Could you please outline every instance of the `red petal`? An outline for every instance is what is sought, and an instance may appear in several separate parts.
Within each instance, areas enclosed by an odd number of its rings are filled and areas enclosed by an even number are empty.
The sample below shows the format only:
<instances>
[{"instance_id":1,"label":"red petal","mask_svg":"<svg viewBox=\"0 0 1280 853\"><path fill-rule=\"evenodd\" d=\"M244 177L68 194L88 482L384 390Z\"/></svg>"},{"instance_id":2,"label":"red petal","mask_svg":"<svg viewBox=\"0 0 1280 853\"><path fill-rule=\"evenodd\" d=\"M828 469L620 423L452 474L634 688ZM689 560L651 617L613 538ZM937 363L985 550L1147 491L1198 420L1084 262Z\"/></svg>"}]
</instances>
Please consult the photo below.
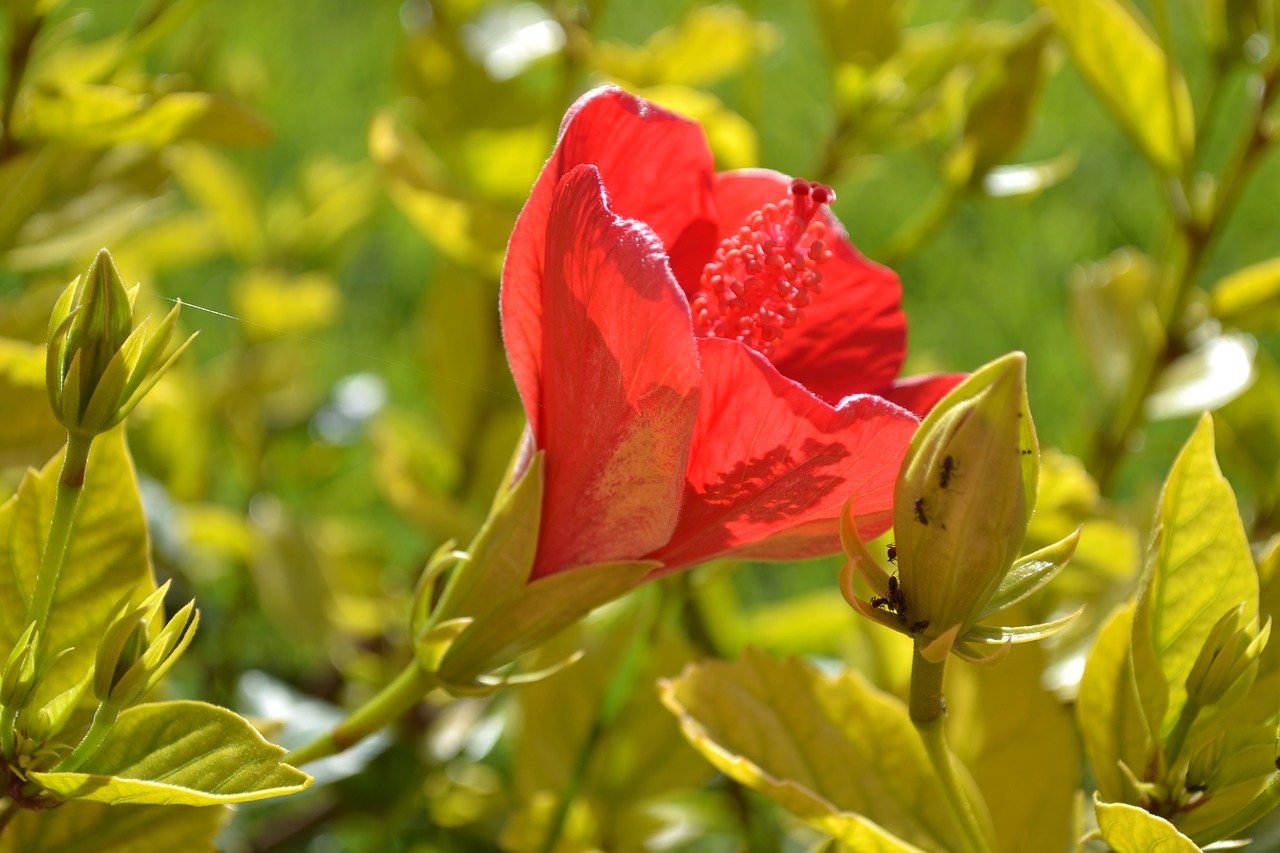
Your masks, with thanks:
<instances>
[{"instance_id":1,"label":"red petal","mask_svg":"<svg viewBox=\"0 0 1280 853\"><path fill-rule=\"evenodd\" d=\"M638 557L667 542L677 520L690 439L698 406L699 367L687 302L671 275L659 239L642 224L615 217L608 209L599 173L590 165L570 171L555 192L547 230L546 277L542 291L542 369L540 395L521 386L537 446L546 450L546 482L539 547L532 578L583 564Z\"/></svg>"},{"instance_id":2,"label":"red petal","mask_svg":"<svg viewBox=\"0 0 1280 853\"><path fill-rule=\"evenodd\" d=\"M508 350L526 350L516 358L530 375L515 375L520 388L534 384L541 358L536 336L529 337L523 328L511 329L514 314L522 315L522 325L537 324L539 291L546 251L547 220L555 190L563 176L580 164L596 165L608 190L609 206L618 216L647 223L673 254L672 268L681 282L690 274L696 281L715 244L711 193L714 165L701 126L614 87L602 87L585 94L566 113L557 145L541 173L515 225L504 264L502 302L505 338Z\"/></svg>"},{"instance_id":3,"label":"red petal","mask_svg":"<svg viewBox=\"0 0 1280 853\"><path fill-rule=\"evenodd\" d=\"M867 259L851 244L843 227L828 211L825 219L829 230L828 244L836 256L821 267L824 289L804 310L801 325L787 331L777 345L772 360L778 370L833 405L853 393L877 393L889 385L898 374L905 353L906 319L901 307L901 287L896 273ZM776 203L787 197L790 179L780 173L757 169L722 173L716 177L715 196L722 238L736 232L751 213L768 203Z\"/></svg>"},{"instance_id":4,"label":"red petal","mask_svg":"<svg viewBox=\"0 0 1280 853\"><path fill-rule=\"evenodd\" d=\"M885 398L923 418L942 397L967 378L968 374L925 374L896 380L888 390L881 393Z\"/></svg>"},{"instance_id":5,"label":"red petal","mask_svg":"<svg viewBox=\"0 0 1280 853\"><path fill-rule=\"evenodd\" d=\"M665 562L664 573L730 552L745 552L769 539L775 546L768 556L785 559L840 550L836 521L848 496L857 495L854 512L863 521L888 527L894 486L903 455L919 423L909 412L872 395L852 397L835 409L778 373L764 357L737 342L718 339L698 340L703 368L702 395L694 434L681 519L670 543L652 556Z\"/></svg>"}]
</instances>

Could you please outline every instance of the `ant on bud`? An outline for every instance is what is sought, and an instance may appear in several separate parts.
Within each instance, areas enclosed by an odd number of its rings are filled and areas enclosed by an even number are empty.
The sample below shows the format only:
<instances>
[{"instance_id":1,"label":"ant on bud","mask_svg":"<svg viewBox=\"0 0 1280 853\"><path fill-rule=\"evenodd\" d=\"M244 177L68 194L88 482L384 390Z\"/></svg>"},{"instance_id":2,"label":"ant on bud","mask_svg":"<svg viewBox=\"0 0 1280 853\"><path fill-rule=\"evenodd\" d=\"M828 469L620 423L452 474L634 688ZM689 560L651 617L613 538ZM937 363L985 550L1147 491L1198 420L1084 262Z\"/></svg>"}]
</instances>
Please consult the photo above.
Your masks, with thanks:
<instances>
[{"instance_id":1,"label":"ant on bud","mask_svg":"<svg viewBox=\"0 0 1280 853\"><path fill-rule=\"evenodd\" d=\"M929 520L925 512L924 505L925 499L922 497L915 499L914 506L914 510L917 520L924 525L928 525Z\"/></svg>"},{"instance_id":2,"label":"ant on bud","mask_svg":"<svg viewBox=\"0 0 1280 853\"><path fill-rule=\"evenodd\" d=\"M941 468L940 485L942 489L947 489L956 470L956 463L951 455L947 455L943 460Z\"/></svg>"},{"instance_id":3,"label":"ant on bud","mask_svg":"<svg viewBox=\"0 0 1280 853\"><path fill-rule=\"evenodd\" d=\"M888 562L896 565L897 559L897 554L896 543L888 543L886 547Z\"/></svg>"},{"instance_id":4,"label":"ant on bud","mask_svg":"<svg viewBox=\"0 0 1280 853\"><path fill-rule=\"evenodd\" d=\"M930 624L929 620L921 620L911 624L910 629L910 633L915 634L919 634L926 630Z\"/></svg>"}]
</instances>

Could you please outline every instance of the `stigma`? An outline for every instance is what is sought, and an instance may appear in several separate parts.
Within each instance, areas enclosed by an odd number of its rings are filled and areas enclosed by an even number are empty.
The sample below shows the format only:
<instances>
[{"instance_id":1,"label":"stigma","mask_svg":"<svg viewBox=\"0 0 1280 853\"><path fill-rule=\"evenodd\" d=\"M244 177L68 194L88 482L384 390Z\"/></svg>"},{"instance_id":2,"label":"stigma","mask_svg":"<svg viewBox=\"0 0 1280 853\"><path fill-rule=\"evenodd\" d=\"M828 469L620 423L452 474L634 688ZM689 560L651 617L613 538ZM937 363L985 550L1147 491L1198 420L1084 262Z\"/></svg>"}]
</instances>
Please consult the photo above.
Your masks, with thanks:
<instances>
[{"instance_id":1,"label":"stigma","mask_svg":"<svg viewBox=\"0 0 1280 853\"><path fill-rule=\"evenodd\" d=\"M770 357L786 331L803 321L803 310L822 289L822 274L818 268L833 256L826 242L827 226L818 213L835 199L834 191L823 185L798 179L791 182L787 198L753 212L737 233L721 241L710 262L704 267L697 290L690 301L695 333L703 337L718 337L736 340Z\"/></svg>"}]
</instances>

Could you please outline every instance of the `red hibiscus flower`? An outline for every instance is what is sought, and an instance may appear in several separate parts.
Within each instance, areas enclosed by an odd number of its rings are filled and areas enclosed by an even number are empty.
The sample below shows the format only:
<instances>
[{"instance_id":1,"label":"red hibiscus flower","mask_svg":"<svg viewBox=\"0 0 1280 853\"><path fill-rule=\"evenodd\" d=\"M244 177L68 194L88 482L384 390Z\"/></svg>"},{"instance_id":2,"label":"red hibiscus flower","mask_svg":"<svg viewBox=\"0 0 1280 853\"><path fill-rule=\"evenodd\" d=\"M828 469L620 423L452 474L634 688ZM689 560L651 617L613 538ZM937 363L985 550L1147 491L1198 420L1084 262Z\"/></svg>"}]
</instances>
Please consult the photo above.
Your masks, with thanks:
<instances>
[{"instance_id":1,"label":"red hibiscus flower","mask_svg":"<svg viewBox=\"0 0 1280 853\"><path fill-rule=\"evenodd\" d=\"M503 272L501 306L505 346L529 421L532 448L545 451L545 491L533 580L577 566L620 560L655 559L661 574L726 554L785 560L839 551L839 512L849 496L862 532L874 536L891 525L893 484L920 414L959 380L952 375L897 381L906 343L897 275L861 257L825 205L834 198L828 188L762 170L718 173L699 125L611 86L586 94L567 113L558 142L514 228Z\"/></svg>"}]
</instances>

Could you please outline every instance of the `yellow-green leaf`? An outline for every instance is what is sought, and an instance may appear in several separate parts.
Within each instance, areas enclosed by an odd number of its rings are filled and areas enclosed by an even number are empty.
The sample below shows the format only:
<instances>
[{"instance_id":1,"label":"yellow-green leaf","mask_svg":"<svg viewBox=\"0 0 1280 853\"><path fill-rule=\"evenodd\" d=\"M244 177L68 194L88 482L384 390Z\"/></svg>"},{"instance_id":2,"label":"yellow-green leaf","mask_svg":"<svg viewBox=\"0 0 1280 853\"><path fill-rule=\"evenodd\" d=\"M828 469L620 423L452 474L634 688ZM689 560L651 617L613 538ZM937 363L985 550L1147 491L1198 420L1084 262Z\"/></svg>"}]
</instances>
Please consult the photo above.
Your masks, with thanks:
<instances>
[{"instance_id":1,"label":"yellow-green leaf","mask_svg":"<svg viewBox=\"0 0 1280 853\"><path fill-rule=\"evenodd\" d=\"M1152 737L1142 718L1129 650L1134 605L1127 605L1113 614L1101 631L1088 657L1080 686L1077 707L1079 724L1085 749L1101 796L1110 801L1124 800L1135 794L1128 789L1120 763L1132 769L1144 767Z\"/></svg>"},{"instance_id":2,"label":"yellow-green leaf","mask_svg":"<svg viewBox=\"0 0 1280 853\"><path fill-rule=\"evenodd\" d=\"M593 47L592 63L606 74L637 86L671 84L694 87L703 86L741 70L771 50L778 40L778 34L772 25L755 21L741 9L728 5L717 4L693 9L677 26L658 31L643 46L635 47L615 42L603 42Z\"/></svg>"},{"instance_id":3,"label":"yellow-green leaf","mask_svg":"<svg viewBox=\"0 0 1280 853\"><path fill-rule=\"evenodd\" d=\"M1226 611L1243 602L1245 620L1256 620L1258 604L1258 578L1232 488L1220 471L1215 458L1212 417L1205 415L1179 456L1164 487L1134 623L1133 646L1135 673L1144 705L1154 726L1163 720L1163 732L1168 733L1186 701L1186 679L1213 625Z\"/></svg>"},{"instance_id":4,"label":"yellow-green leaf","mask_svg":"<svg viewBox=\"0 0 1280 853\"><path fill-rule=\"evenodd\" d=\"M144 850L153 851L180 850L184 853L213 853L215 836L230 817L231 811L225 808L200 808L187 806L115 805L85 801L71 801L52 811L20 810L0 838L0 853L100 853L137 853Z\"/></svg>"},{"instance_id":5,"label":"yellow-green leaf","mask_svg":"<svg viewBox=\"0 0 1280 853\"><path fill-rule=\"evenodd\" d=\"M8 465L26 466L44 461L65 441L65 429L56 421L48 404L44 368L45 355L43 347L0 337L0 405L5 413L0 419L0 467Z\"/></svg>"},{"instance_id":6,"label":"yellow-green leaf","mask_svg":"<svg viewBox=\"0 0 1280 853\"><path fill-rule=\"evenodd\" d=\"M120 803L203 806L235 803L294 793L311 785L310 776L282 762L286 750L265 741L252 725L229 710L192 700L139 705L122 712L100 749L76 772L31 773L31 778L43 788L63 798L116 804Z\"/></svg>"},{"instance_id":7,"label":"yellow-green leaf","mask_svg":"<svg viewBox=\"0 0 1280 853\"><path fill-rule=\"evenodd\" d=\"M246 333L254 339L266 339L286 334L307 334L329 326L337 319L342 307L341 295L335 282L324 272L314 272L292 275L282 270L266 267L258 267L247 271L235 279L231 286L232 309L244 321Z\"/></svg>"},{"instance_id":8,"label":"yellow-green leaf","mask_svg":"<svg viewBox=\"0 0 1280 853\"><path fill-rule=\"evenodd\" d=\"M1200 848L1167 821L1138 807L1121 803L1105 803L1095 797L1095 809L1100 833L1114 853L1199 853Z\"/></svg>"},{"instance_id":9,"label":"yellow-green leaf","mask_svg":"<svg viewBox=\"0 0 1280 853\"><path fill-rule=\"evenodd\" d=\"M227 246L241 261L255 262L264 252L265 238L258 212L259 206L251 187L230 162L210 148L192 143L170 152L175 176L193 201L211 214L222 233Z\"/></svg>"},{"instance_id":10,"label":"yellow-green leaf","mask_svg":"<svg viewBox=\"0 0 1280 853\"><path fill-rule=\"evenodd\" d=\"M1193 145L1193 116L1191 98L1185 81L1129 5L1117 0L1037 0L1038 4L1054 11L1057 31L1070 50L1079 69L1152 164L1166 174L1180 176L1190 161Z\"/></svg>"},{"instance_id":11,"label":"yellow-green leaf","mask_svg":"<svg viewBox=\"0 0 1280 853\"><path fill-rule=\"evenodd\" d=\"M661 683L663 702L679 717L685 735L719 770L774 800L858 850L911 850L948 851L963 848L960 831L937 805L945 798L903 703L874 689L854 670L830 679L799 659L780 664L749 648L738 662L713 661L689 667L680 677Z\"/></svg>"},{"instance_id":12,"label":"yellow-green leaf","mask_svg":"<svg viewBox=\"0 0 1280 853\"><path fill-rule=\"evenodd\" d=\"M133 589L138 600L155 588L148 551L147 530L133 465L126 446L123 428L116 428L94 441L64 565L51 610L46 640L50 652L71 648L42 679L32 704L37 707L78 682L91 665L106 616L126 592ZM9 547L0 547L0 646L8 650L27 624L27 607L52 513L62 455L61 451L39 472L29 472L15 497L0 507L0 543L9 543Z\"/></svg>"},{"instance_id":13,"label":"yellow-green leaf","mask_svg":"<svg viewBox=\"0 0 1280 853\"><path fill-rule=\"evenodd\" d=\"M1280 324L1280 257L1243 268L1221 279L1212 287L1210 306L1213 315L1225 325L1253 331L1272 331Z\"/></svg>"},{"instance_id":14,"label":"yellow-green leaf","mask_svg":"<svg viewBox=\"0 0 1280 853\"><path fill-rule=\"evenodd\" d=\"M1039 685L1045 652L1039 645L1018 646L996 667L964 667L949 675L948 695L960 696L953 686L958 677L973 680L974 702L949 702L949 740L973 775L990 810L1000 853L1022 853L1033 850L1066 851L1074 841L1073 820L1079 778L1080 754L1071 710Z\"/></svg>"}]
</instances>

